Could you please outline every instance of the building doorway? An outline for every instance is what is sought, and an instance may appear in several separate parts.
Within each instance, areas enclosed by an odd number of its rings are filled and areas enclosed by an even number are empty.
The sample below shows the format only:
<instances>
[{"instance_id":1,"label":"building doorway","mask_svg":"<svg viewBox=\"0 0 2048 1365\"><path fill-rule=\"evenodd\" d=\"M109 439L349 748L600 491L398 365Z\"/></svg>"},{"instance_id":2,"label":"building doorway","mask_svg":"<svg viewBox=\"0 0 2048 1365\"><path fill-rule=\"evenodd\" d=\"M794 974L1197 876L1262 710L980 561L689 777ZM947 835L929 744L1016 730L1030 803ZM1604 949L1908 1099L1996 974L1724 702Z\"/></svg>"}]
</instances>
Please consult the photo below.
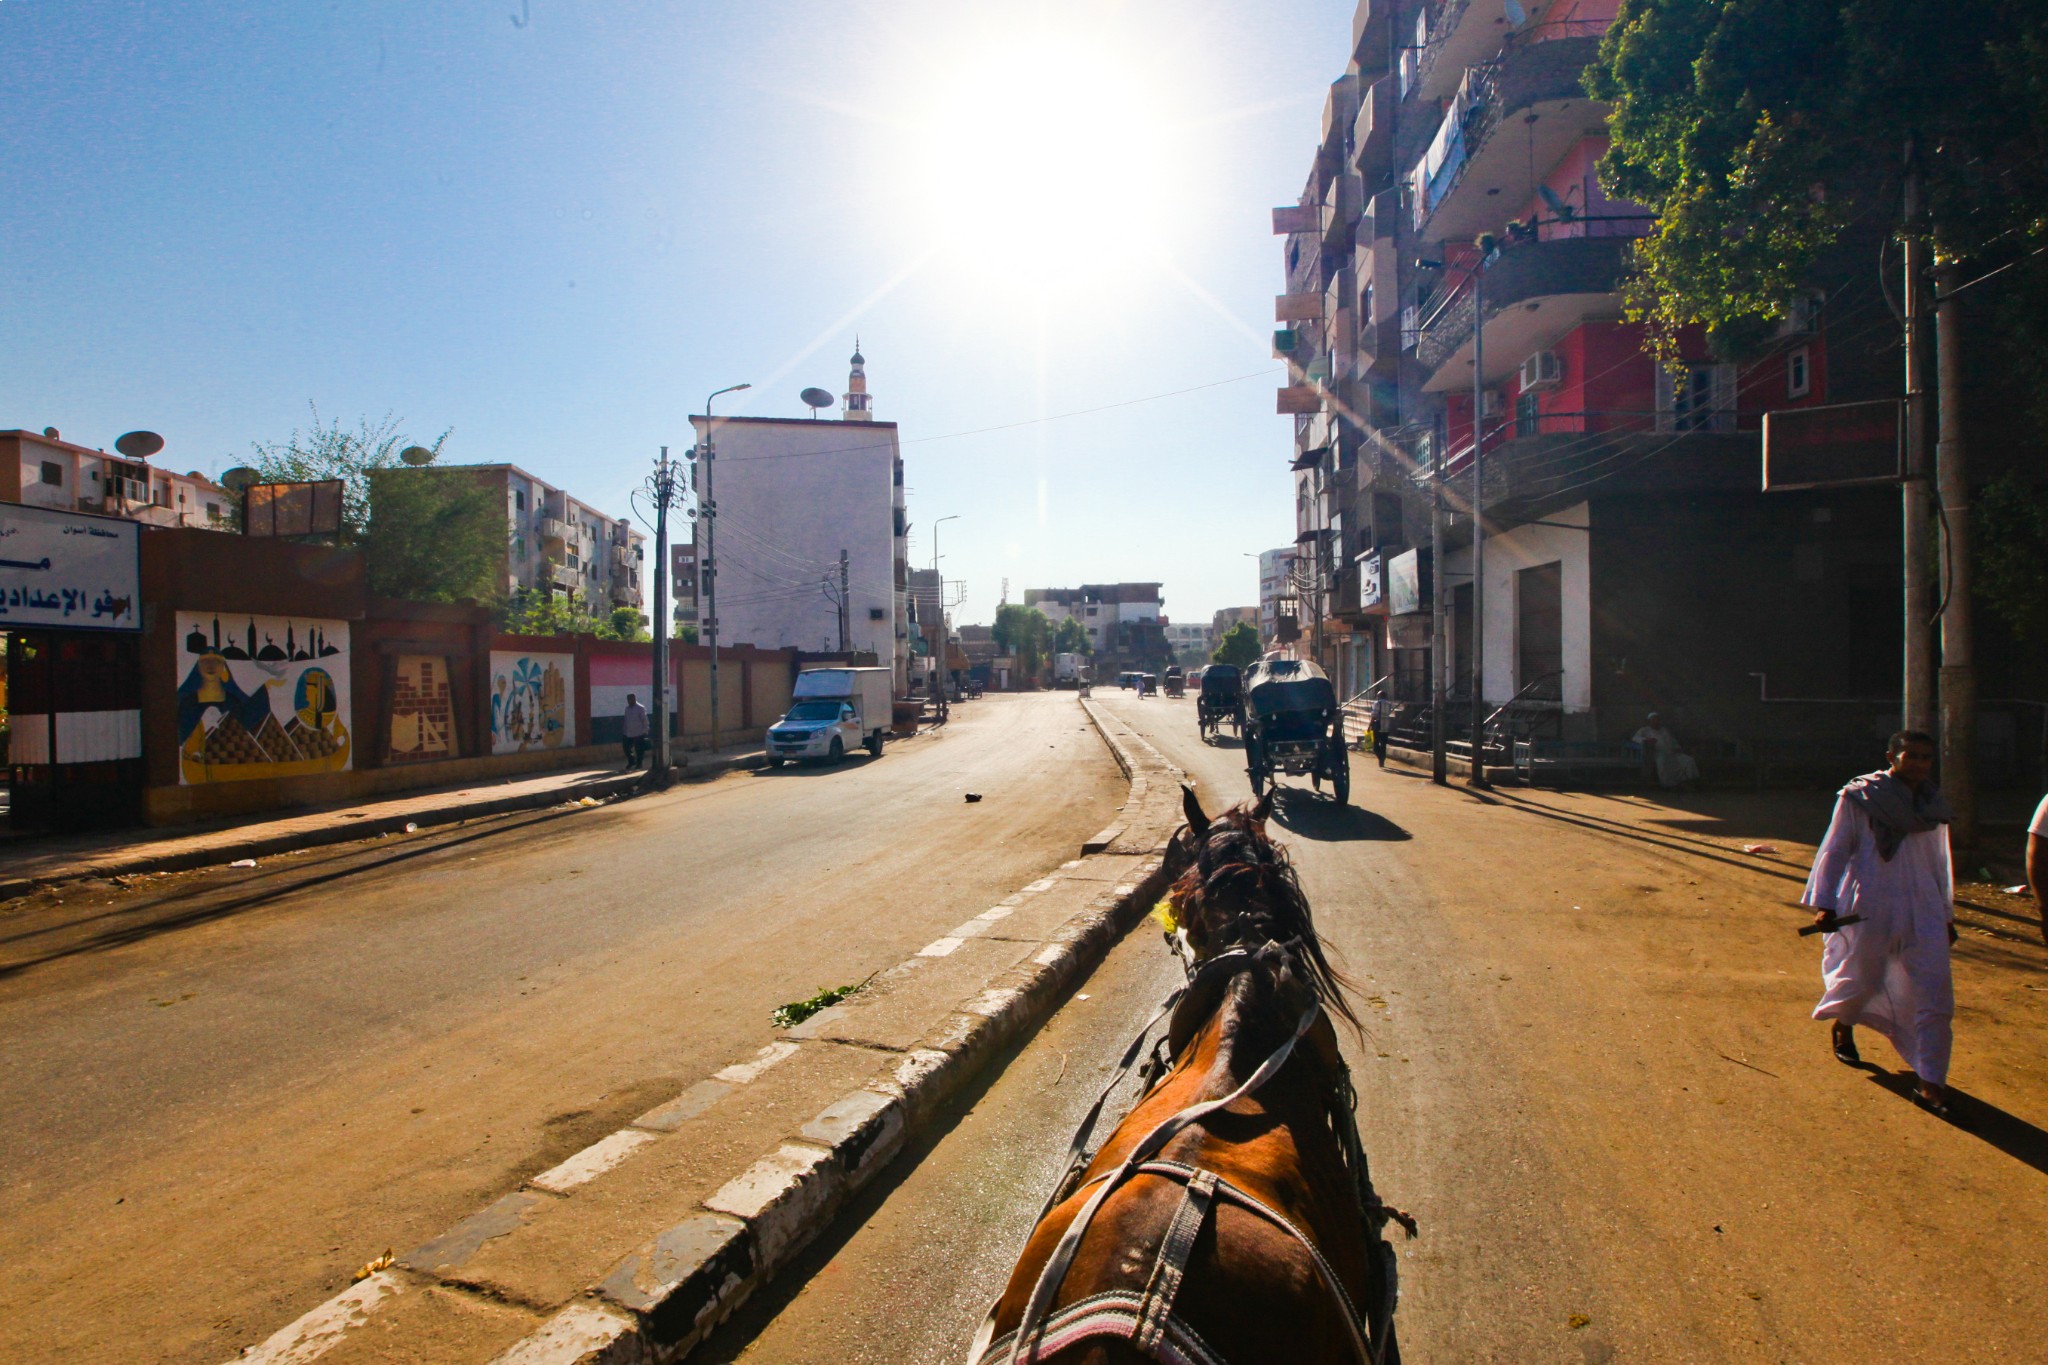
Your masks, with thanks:
<instances>
[{"instance_id":1,"label":"building doorway","mask_svg":"<svg viewBox=\"0 0 2048 1365\"><path fill-rule=\"evenodd\" d=\"M144 779L141 740L141 638L139 634L85 631L15 631L7 635L9 820L16 827L63 831L134 824L140 820Z\"/></svg>"},{"instance_id":2,"label":"building doorway","mask_svg":"<svg viewBox=\"0 0 2048 1365\"><path fill-rule=\"evenodd\" d=\"M1516 578L1517 642L1516 690L1529 689L1527 695L1530 700L1562 701L1563 668L1561 563L1554 562L1518 571Z\"/></svg>"}]
</instances>

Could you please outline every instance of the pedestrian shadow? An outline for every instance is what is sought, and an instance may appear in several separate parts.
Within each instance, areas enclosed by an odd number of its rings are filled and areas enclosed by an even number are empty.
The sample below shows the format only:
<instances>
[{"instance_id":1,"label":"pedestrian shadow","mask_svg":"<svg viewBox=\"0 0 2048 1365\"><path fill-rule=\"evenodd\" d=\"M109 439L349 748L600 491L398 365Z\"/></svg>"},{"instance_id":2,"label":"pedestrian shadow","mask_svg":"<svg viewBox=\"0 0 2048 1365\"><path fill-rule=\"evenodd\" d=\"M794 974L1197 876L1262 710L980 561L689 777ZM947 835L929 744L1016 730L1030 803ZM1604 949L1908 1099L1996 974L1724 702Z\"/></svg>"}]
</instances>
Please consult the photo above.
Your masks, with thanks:
<instances>
[{"instance_id":1,"label":"pedestrian shadow","mask_svg":"<svg viewBox=\"0 0 2048 1365\"><path fill-rule=\"evenodd\" d=\"M1956 1117L1946 1122L2048 1176L2048 1131L1952 1085L1946 1090ZM1918 1081L1909 1072L1895 1072L1865 1062L1860 1068L1869 1073L1872 1082L1912 1104Z\"/></svg>"},{"instance_id":2,"label":"pedestrian shadow","mask_svg":"<svg viewBox=\"0 0 2048 1365\"><path fill-rule=\"evenodd\" d=\"M1300 837L1321 842L1366 841L1408 841L1413 836L1403 827L1372 811L1354 806L1339 806L1326 798L1303 789L1276 787L1273 820L1283 828Z\"/></svg>"}]
</instances>

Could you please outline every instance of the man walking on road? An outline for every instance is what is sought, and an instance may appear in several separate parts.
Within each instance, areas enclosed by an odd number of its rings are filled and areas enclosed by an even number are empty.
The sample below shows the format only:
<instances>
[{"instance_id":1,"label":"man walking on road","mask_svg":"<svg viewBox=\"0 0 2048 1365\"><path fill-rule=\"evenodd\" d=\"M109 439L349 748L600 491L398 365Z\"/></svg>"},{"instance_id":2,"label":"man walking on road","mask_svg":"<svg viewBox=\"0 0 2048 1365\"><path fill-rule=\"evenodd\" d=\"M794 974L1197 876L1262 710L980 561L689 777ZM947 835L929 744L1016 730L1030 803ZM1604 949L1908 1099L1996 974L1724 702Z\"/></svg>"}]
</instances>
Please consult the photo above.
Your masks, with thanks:
<instances>
[{"instance_id":1,"label":"man walking on road","mask_svg":"<svg viewBox=\"0 0 2048 1365\"><path fill-rule=\"evenodd\" d=\"M2030 822L2025 857L2026 877L2038 911L2041 916L2040 927L2044 942L2048 944L2048 908L2044 908L2044 895L2048 895L2048 797L2044 797Z\"/></svg>"},{"instance_id":2,"label":"man walking on road","mask_svg":"<svg viewBox=\"0 0 2048 1365\"><path fill-rule=\"evenodd\" d=\"M1369 726L1372 737L1372 751L1381 769L1386 766L1388 747L1386 728L1390 717L1390 707L1383 689L1375 689L1370 710Z\"/></svg>"},{"instance_id":3,"label":"man walking on road","mask_svg":"<svg viewBox=\"0 0 2048 1365\"><path fill-rule=\"evenodd\" d=\"M1815 922L1827 936L1823 960L1824 994L1813 1017L1831 1021L1834 1053L1844 1063L1859 1064L1853 1026L1865 1023L1888 1038L1919 1079L1916 1102L1942 1118L1952 1118L1945 1089L1952 1044L1953 990L1949 949L1955 940L1952 868L1947 825L1953 814L1932 780L1935 743L1924 731L1900 731L1889 741L1887 768L1852 780L1840 792L1828 832L1818 851L1801 903L1817 910Z\"/></svg>"},{"instance_id":4,"label":"man walking on road","mask_svg":"<svg viewBox=\"0 0 2048 1365\"><path fill-rule=\"evenodd\" d=\"M622 718L622 742L628 770L637 770L649 747L649 723L647 709L638 702L636 694L629 693L626 698Z\"/></svg>"}]
</instances>

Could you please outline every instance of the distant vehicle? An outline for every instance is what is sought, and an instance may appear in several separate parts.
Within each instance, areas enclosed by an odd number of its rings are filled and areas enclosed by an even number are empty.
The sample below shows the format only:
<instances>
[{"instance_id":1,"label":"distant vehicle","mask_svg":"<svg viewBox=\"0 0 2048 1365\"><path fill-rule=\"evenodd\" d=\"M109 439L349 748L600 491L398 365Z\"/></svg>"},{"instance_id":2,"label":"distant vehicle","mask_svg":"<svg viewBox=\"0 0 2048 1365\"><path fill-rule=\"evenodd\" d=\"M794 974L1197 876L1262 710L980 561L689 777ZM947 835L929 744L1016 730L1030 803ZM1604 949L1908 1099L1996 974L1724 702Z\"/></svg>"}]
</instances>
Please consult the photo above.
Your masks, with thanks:
<instances>
[{"instance_id":1,"label":"distant vehicle","mask_svg":"<svg viewBox=\"0 0 2048 1365\"><path fill-rule=\"evenodd\" d=\"M892 720L892 670L880 667L825 666L803 670L796 679L790 711L768 729L766 751L768 765L814 758L837 763L851 747L865 747L872 757L881 756L885 733Z\"/></svg>"},{"instance_id":2,"label":"distant vehicle","mask_svg":"<svg viewBox=\"0 0 2048 1365\"><path fill-rule=\"evenodd\" d=\"M1118 679L1118 685L1127 690L1138 687L1143 674L1137 671L1126 671L1119 674Z\"/></svg>"},{"instance_id":3,"label":"distant vehicle","mask_svg":"<svg viewBox=\"0 0 2048 1365\"><path fill-rule=\"evenodd\" d=\"M1184 695L1185 685L1185 676L1178 665L1168 667L1163 678L1163 687L1165 695L1171 698L1179 698Z\"/></svg>"},{"instance_id":4,"label":"distant vehicle","mask_svg":"<svg viewBox=\"0 0 2048 1365\"><path fill-rule=\"evenodd\" d=\"M1327 779L1331 797L1337 805L1347 804L1349 792L1348 755L1344 744L1343 719L1331 682L1314 663L1289 659L1265 659L1253 668L1245 682L1246 716L1244 732L1248 774L1254 798L1264 794L1279 774L1309 775L1318 791Z\"/></svg>"},{"instance_id":5,"label":"distant vehicle","mask_svg":"<svg viewBox=\"0 0 2048 1365\"><path fill-rule=\"evenodd\" d=\"M1055 655L1053 673L1054 687L1077 687L1092 680L1092 672L1086 660L1087 656L1074 652L1062 652Z\"/></svg>"}]
</instances>

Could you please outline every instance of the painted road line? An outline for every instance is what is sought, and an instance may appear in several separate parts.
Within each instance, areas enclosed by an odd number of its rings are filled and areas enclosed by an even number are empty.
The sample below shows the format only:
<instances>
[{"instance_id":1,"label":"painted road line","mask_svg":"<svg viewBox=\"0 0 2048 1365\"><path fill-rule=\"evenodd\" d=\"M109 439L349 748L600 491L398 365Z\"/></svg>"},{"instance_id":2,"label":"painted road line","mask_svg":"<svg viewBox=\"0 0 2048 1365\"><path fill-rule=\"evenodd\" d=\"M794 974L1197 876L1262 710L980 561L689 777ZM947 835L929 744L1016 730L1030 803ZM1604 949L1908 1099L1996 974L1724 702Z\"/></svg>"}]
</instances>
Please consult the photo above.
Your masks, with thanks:
<instances>
[{"instance_id":1,"label":"painted road line","mask_svg":"<svg viewBox=\"0 0 2048 1365\"><path fill-rule=\"evenodd\" d=\"M943 937L920 949L916 955L920 957L937 958L948 956L961 946L963 939L956 937Z\"/></svg>"},{"instance_id":2,"label":"painted road line","mask_svg":"<svg viewBox=\"0 0 2048 1365\"><path fill-rule=\"evenodd\" d=\"M753 1060L728 1066L713 1074L711 1079L735 1085L749 1084L772 1067L793 1056L799 1051L799 1044L787 1042L776 1042L763 1047Z\"/></svg>"},{"instance_id":3,"label":"painted road line","mask_svg":"<svg viewBox=\"0 0 2048 1365\"><path fill-rule=\"evenodd\" d=\"M657 1134L634 1128L625 1128L615 1132L570 1157L556 1166L532 1178L529 1183L540 1190L562 1194L593 1179L617 1165L638 1148L657 1139Z\"/></svg>"},{"instance_id":4,"label":"painted road line","mask_svg":"<svg viewBox=\"0 0 2048 1365\"><path fill-rule=\"evenodd\" d=\"M231 1365L305 1365L340 1343L346 1333L365 1324L380 1305L405 1289L404 1282L387 1271L374 1274L311 1310L258 1345L245 1350Z\"/></svg>"}]
</instances>

